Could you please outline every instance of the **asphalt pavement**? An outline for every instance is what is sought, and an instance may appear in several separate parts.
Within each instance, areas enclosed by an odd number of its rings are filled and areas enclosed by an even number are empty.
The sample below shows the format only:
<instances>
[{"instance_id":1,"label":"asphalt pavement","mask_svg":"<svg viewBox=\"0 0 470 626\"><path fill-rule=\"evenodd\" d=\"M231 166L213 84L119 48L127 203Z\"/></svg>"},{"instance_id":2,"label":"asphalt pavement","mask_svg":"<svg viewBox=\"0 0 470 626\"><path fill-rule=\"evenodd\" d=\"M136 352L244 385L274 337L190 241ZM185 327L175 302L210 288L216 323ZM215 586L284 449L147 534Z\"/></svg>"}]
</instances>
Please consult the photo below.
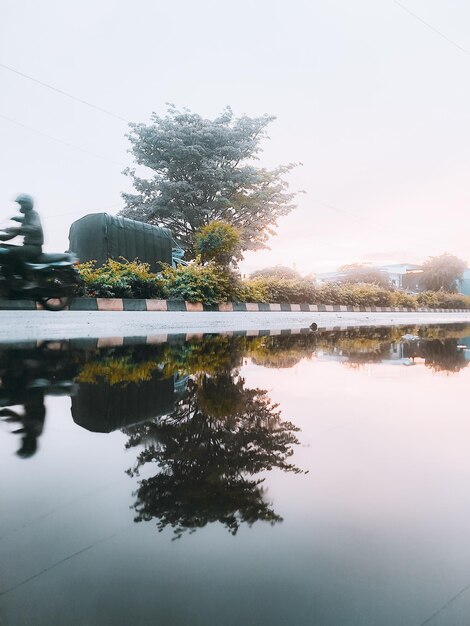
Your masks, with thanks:
<instances>
[{"instance_id":1,"label":"asphalt pavement","mask_svg":"<svg viewBox=\"0 0 470 626\"><path fill-rule=\"evenodd\" d=\"M0 311L0 342L17 342L35 340L98 337L141 337L168 334L191 333L211 333L235 331L266 330L281 330L307 328L314 322L321 328L357 326L379 326L421 324L444 324L464 322L470 323L470 313L353 313L243 312L224 313L216 312L118 312L64 311L58 312L36 311Z\"/></svg>"}]
</instances>

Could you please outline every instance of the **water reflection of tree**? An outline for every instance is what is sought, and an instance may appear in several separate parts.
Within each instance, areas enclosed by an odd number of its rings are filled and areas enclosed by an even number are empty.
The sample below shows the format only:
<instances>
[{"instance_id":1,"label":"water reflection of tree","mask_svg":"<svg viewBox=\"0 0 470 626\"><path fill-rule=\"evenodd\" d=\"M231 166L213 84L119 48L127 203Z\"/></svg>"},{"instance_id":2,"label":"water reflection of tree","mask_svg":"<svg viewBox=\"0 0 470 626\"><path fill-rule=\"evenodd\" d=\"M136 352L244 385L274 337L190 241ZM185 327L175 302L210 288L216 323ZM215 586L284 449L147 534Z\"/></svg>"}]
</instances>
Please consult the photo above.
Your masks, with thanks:
<instances>
[{"instance_id":1,"label":"water reflection of tree","mask_svg":"<svg viewBox=\"0 0 470 626\"><path fill-rule=\"evenodd\" d=\"M224 372L213 376L202 374L189 380L186 393L169 415L129 430L128 448L144 444L144 449L139 453L135 466L129 470L130 475L137 475L148 463L156 463L160 471L154 476L140 480L135 505L136 521L149 521L156 518L159 530L171 525L177 538L186 530L194 531L212 522L220 522L234 535L242 523L265 521L273 524L282 520L267 501L261 473L276 468L289 472L300 473L299 469L288 460L293 453L292 446L299 443L295 434L299 429L289 422L281 420L281 415L264 390L245 388L245 381L236 373Z\"/></svg>"},{"instance_id":2,"label":"water reflection of tree","mask_svg":"<svg viewBox=\"0 0 470 626\"><path fill-rule=\"evenodd\" d=\"M435 339L428 341L419 341L416 347L410 351L410 357L412 358L417 356L425 359L425 366L431 368L434 372L456 373L468 366L469 362L466 360L464 352L458 348L459 343L457 339L447 339L443 340Z\"/></svg>"}]
</instances>

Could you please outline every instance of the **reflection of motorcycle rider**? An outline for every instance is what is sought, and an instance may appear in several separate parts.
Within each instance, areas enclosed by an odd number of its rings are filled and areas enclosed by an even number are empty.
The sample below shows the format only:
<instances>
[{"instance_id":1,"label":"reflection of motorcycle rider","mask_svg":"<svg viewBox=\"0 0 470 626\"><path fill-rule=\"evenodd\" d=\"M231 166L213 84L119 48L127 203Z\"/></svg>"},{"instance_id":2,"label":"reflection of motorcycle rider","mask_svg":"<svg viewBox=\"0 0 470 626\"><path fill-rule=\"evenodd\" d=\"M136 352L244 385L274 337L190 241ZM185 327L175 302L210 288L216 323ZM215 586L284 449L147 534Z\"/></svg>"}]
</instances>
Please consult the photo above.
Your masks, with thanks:
<instances>
[{"instance_id":1,"label":"reflection of motorcycle rider","mask_svg":"<svg viewBox=\"0 0 470 626\"><path fill-rule=\"evenodd\" d=\"M0 241L8 241L18 236L24 236L23 246L10 246L8 249L8 257L7 259L11 275L18 274L26 281L22 288L30 289L36 286L34 282L28 282L28 277L25 263L30 262L34 262L42 252L42 247L44 240L43 231L39 214L33 209L34 203L32 197L27 194L21 194L16 198L16 202L20 205L20 211L23 215L14 217L11 219L21 224L17 227L10 227L5 230L6 235L0 235Z\"/></svg>"},{"instance_id":2,"label":"reflection of motorcycle rider","mask_svg":"<svg viewBox=\"0 0 470 626\"><path fill-rule=\"evenodd\" d=\"M23 435L21 446L17 451L17 455L23 458L27 458L33 456L37 449L37 440L43 430L46 412L44 402L44 393L42 389L30 389L24 401L24 413L21 415L9 408L0 410L0 415L6 418L6 422L18 422L22 426L12 432Z\"/></svg>"},{"instance_id":3,"label":"reflection of motorcycle rider","mask_svg":"<svg viewBox=\"0 0 470 626\"><path fill-rule=\"evenodd\" d=\"M46 412L44 401L44 390L42 386L37 384L43 369L40 359L36 355L20 353L14 350L8 350L1 354L0 367L1 386L0 391L0 402L7 407L0 410L0 416L5 417L5 421L19 425L18 429L12 432L23 435L21 445L17 453L21 458L28 458L36 452L37 446L37 440L43 430ZM12 406L24 406L23 412L17 411L10 408Z\"/></svg>"},{"instance_id":4,"label":"reflection of motorcycle rider","mask_svg":"<svg viewBox=\"0 0 470 626\"><path fill-rule=\"evenodd\" d=\"M20 349L0 348L0 408L0 418L18 428L12 432L22 435L22 442L17 454L23 458L28 458L36 452L39 438L43 430L46 416L45 397L49 395L61 396L74 394L75 389L73 381L77 374L78 360L76 352L72 350L50 349L46 342L39 347Z\"/></svg>"}]
</instances>

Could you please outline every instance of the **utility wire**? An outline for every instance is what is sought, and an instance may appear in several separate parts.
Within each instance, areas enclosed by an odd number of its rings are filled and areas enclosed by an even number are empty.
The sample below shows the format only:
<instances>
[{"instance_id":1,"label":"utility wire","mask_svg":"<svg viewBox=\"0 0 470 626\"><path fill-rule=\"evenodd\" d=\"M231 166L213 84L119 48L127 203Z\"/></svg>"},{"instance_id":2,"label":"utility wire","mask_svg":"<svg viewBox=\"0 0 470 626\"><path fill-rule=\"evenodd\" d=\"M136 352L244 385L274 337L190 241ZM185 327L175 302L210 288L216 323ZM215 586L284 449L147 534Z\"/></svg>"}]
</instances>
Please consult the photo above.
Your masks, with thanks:
<instances>
[{"instance_id":1,"label":"utility wire","mask_svg":"<svg viewBox=\"0 0 470 626\"><path fill-rule=\"evenodd\" d=\"M109 162L119 165L123 167L127 167L127 165L81 147L65 141L17 121L0 113L0 118L4 119L10 122L28 130L34 132L51 140L84 153ZM314 203L349 217L355 220L363 223L377 231L381 232L385 232L385 228L353 213L338 208L334 206L317 200L313 200ZM65 213L52 217L71 215L72 213ZM80 212L72 212L74 214Z\"/></svg>"},{"instance_id":2,"label":"utility wire","mask_svg":"<svg viewBox=\"0 0 470 626\"><path fill-rule=\"evenodd\" d=\"M13 68L5 64L0 62L0 67L56 92L113 117L127 123L131 123L121 116L114 113L75 96ZM103 156L52 136L48 134L19 122L0 113L0 117L12 123L43 136L47 138L95 157L126 167L126 165ZM325 207L348 216L364 223L376 229L383 230L381 226L375 225L360 217L348 212L325 203L314 201L318 204Z\"/></svg>"},{"instance_id":3,"label":"utility wire","mask_svg":"<svg viewBox=\"0 0 470 626\"><path fill-rule=\"evenodd\" d=\"M432 621L452 604L461 596L470 589L470 585L468 585L462 589L449 600L429 617L424 621L422 622L420 626L424 626L428 624Z\"/></svg>"},{"instance_id":4,"label":"utility wire","mask_svg":"<svg viewBox=\"0 0 470 626\"><path fill-rule=\"evenodd\" d=\"M99 545L108 541L114 538L123 532L133 527L130 525L114 533L102 538L91 544L53 563L49 566L15 584L10 587L0 591L0 597L1 597L9 593L39 577L53 569L74 558L94 548Z\"/></svg>"},{"instance_id":5,"label":"utility wire","mask_svg":"<svg viewBox=\"0 0 470 626\"><path fill-rule=\"evenodd\" d=\"M398 0L390 0L395 4L401 8L404 11L427 27L446 41L465 54L470 56L470 50L468 50L453 40L412 11L404 5Z\"/></svg>"},{"instance_id":6,"label":"utility wire","mask_svg":"<svg viewBox=\"0 0 470 626\"><path fill-rule=\"evenodd\" d=\"M4 115L0 113L0 118L1 118L11 123L21 127L61 144L97 158L108 161L109 162L123 167L127 167L127 165L123 163L114 160L108 157L91 151L76 145L53 136L46 133L37 129L24 124L16 120Z\"/></svg>"},{"instance_id":7,"label":"utility wire","mask_svg":"<svg viewBox=\"0 0 470 626\"><path fill-rule=\"evenodd\" d=\"M120 120L127 123L131 123L128 120L103 108L88 102L53 86L17 70L0 62L0 67L52 90L58 93ZM51 140L95 157L126 167L127 165L113 160L105 156L93 152L71 143L60 139L34 128L17 121L0 113L0 117L14 124L43 136ZM314 201L315 203L348 216L364 223L376 229L383 230L380 226L373 224L362 218L351 213L322 202Z\"/></svg>"},{"instance_id":8,"label":"utility wire","mask_svg":"<svg viewBox=\"0 0 470 626\"><path fill-rule=\"evenodd\" d=\"M5 64L0 63L0 67L38 84L53 91L76 101L107 115L126 123L131 123L127 119L121 116L101 107L82 99L56 87L17 70Z\"/></svg>"},{"instance_id":9,"label":"utility wire","mask_svg":"<svg viewBox=\"0 0 470 626\"><path fill-rule=\"evenodd\" d=\"M355 220L365 224L370 227L380 232L385 232L385 227L370 221L355 214L351 212L341 209L329 204L322 202L318 200L311 200L316 204L334 211L347 216Z\"/></svg>"},{"instance_id":10,"label":"utility wire","mask_svg":"<svg viewBox=\"0 0 470 626\"><path fill-rule=\"evenodd\" d=\"M122 479L103 485L96 489L86 493L82 494L74 499L68 501L47 512L26 521L18 527L13 529L0 537L0 542L11 535L21 531L30 526L56 513L64 508L67 508L82 500L87 498L116 485L124 482L125 479Z\"/></svg>"}]
</instances>

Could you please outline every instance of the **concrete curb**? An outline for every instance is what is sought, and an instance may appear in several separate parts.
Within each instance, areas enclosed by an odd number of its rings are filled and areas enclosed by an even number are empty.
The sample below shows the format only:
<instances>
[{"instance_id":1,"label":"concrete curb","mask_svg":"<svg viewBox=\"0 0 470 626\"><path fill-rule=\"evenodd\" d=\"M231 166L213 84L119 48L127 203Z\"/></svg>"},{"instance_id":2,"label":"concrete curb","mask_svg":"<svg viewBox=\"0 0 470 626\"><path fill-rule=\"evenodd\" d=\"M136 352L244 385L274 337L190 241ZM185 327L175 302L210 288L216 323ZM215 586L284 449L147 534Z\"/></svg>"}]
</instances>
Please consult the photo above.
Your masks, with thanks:
<instances>
[{"instance_id":1,"label":"concrete curb","mask_svg":"<svg viewBox=\"0 0 470 626\"><path fill-rule=\"evenodd\" d=\"M181 300L132 299L110 298L77 298L70 304L69 311L114 311L181 312L316 312L363 312L367 313L386 312L402 312L413 313L417 312L442 313L466 312L470 313L470 309L445 309L394 307L371 307L343 305L301 304L277 303L252 303L232 302L222 303L215 305L208 305L200 303L193 303ZM0 300L0 310L34 310L43 308L32 300Z\"/></svg>"}]
</instances>

